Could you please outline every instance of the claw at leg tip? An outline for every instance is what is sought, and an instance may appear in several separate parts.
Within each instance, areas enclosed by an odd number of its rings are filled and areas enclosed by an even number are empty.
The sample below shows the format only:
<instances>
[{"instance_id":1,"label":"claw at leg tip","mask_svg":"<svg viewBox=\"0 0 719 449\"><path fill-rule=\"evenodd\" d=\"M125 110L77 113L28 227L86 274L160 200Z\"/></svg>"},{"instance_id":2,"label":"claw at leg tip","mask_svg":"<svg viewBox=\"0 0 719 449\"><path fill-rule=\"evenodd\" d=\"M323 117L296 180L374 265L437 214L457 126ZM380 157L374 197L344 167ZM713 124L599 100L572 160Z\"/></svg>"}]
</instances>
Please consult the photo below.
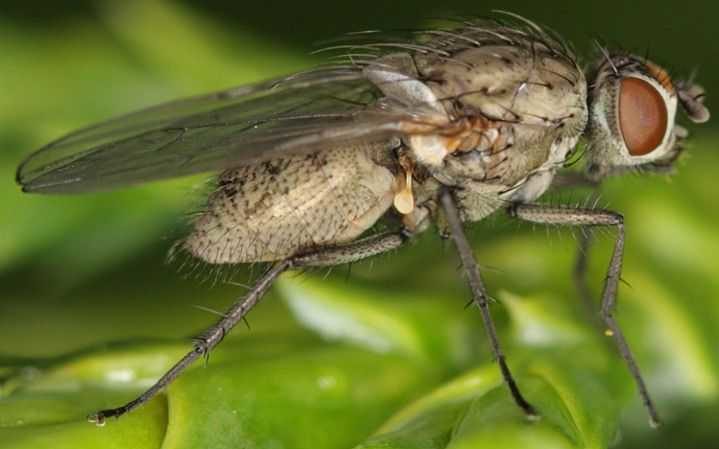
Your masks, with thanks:
<instances>
[{"instance_id":1,"label":"claw at leg tip","mask_svg":"<svg viewBox=\"0 0 719 449\"><path fill-rule=\"evenodd\" d=\"M541 421L542 418L541 415L533 409L528 411L525 414L527 420L531 422L536 422Z\"/></svg>"},{"instance_id":2,"label":"claw at leg tip","mask_svg":"<svg viewBox=\"0 0 719 449\"><path fill-rule=\"evenodd\" d=\"M657 429L661 427L663 425L662 424L661 420L657 417L651 417L649 421L650 427L653 429Z\"/></svg>"},{"instance_id":3,"label":"claw at leg tip","mask_svg":"<svg viewBox=\"0 0 719 449\"><path fill-rule=\"evenodd\" d=\"M99 413L95 413L87 416L87 421L94 424L98 427L104 427L106 423L105 417L101 414Z\"/></svg>"}]
</instances>

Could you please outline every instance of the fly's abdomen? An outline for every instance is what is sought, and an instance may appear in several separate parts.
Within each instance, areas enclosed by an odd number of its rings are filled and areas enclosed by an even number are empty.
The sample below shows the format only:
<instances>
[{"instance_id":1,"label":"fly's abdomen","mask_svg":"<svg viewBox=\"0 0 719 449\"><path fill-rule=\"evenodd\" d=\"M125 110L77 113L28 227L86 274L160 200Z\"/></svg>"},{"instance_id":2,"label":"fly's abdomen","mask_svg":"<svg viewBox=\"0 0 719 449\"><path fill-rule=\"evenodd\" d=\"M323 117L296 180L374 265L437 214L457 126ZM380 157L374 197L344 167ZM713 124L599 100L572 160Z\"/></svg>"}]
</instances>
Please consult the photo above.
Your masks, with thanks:
<instances>
[{"instance_id":1,"label":"fly's abdomen","mask_svg":"<svg viewBox=\"0 0 719 449\"><path fill-rule=\"evenodd\" d=\"M264 163L228 170L220 175L216 191L210 196L206 209L195 221L194 230L182 245L191 253L209 263L238 263L279 260L309 249L350 241L356 238L374 224L392 204L394 177L390 170L372 161L373 147L360 148L352 147L269 161Z\"/></svg>"}]
</instances>

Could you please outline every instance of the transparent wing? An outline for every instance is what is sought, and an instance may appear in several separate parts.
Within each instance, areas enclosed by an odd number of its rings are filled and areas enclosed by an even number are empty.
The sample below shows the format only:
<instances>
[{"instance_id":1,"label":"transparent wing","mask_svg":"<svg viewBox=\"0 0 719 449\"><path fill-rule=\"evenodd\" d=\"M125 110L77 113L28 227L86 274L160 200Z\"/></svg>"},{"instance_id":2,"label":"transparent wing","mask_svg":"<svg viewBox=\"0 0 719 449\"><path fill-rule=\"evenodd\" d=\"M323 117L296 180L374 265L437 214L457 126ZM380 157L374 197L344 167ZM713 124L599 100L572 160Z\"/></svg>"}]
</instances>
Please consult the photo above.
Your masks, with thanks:
<instances>
[{"instance_id":1,"label":"transparent wing","mask_svg":"<svg viewBox=\"0 0 719 449\"><path fill-rule=\"evenodd\" d=\"M375 87L357 71L337 69L322 69L278 80L175 101L126 115L69 134L32 153L18 168L17 181L25 191L44 193L68 193L101 190L160 179L211 171L265 160L282 155L308 152L360 138L382 139L396 133L402 113L373 107L379 94Z\"/></svg>"}]
</instances>

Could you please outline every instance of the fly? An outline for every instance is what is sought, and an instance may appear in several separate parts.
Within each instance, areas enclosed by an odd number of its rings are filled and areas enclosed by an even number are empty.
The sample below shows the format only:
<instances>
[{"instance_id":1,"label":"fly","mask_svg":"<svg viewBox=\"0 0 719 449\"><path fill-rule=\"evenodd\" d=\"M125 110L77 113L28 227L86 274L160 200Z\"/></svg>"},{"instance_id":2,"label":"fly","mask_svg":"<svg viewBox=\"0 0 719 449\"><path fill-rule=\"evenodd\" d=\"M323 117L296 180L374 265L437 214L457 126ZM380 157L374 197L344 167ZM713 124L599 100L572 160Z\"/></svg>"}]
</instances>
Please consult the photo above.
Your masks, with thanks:
<instances>
[{"instance_id":1,"label":"fly","mask_svg":"<svg viewBox=\"0 0 719 449\"><path fill-rule=\"evenodd\" d=\"M539 416L513 378L498 340L476 260L462 228L499 211L526 222L587 228L610 227L617 231L599 313L629 368L653 424L660 420L633 356L613 316L622 266L625 236L623 215L609 210L546 205L536 202L552 184L560 185L557 173L569 159L580 138L587 140L586 167L581 181L593 183L633 170L658 171L670 169L682 151L687 132L674 122L679 104L690 120L701 124L709 119L702 88L690 81L673 81L664 69L643 57L602 49L599 58L585 73L570 47L558 36L519 16L506 13L502 20L470 20L446 29L430 30L384 41L378 33L355 33L350 43L329 48L345 59L283 78L156 106L71 133L31 154L18 168L17 180L24 191L36 193L80 193L205 172L218 172L217 184L188 236L175 247L211 264L271 263L247 295L234 304L216 324L196 339L193 348L142 395L122 406L92 414L90 420L99 424L129 412L157 394L196 360L204 356L255 306L281 273L290 269L351 263L398 248L434 223L442 235L451 238L465 270L473 301L481 313L493 354L514 401L529 418ZM391 231L371 236L367 231L383 217L397 224Z\"/></svg>"}]
</instances>

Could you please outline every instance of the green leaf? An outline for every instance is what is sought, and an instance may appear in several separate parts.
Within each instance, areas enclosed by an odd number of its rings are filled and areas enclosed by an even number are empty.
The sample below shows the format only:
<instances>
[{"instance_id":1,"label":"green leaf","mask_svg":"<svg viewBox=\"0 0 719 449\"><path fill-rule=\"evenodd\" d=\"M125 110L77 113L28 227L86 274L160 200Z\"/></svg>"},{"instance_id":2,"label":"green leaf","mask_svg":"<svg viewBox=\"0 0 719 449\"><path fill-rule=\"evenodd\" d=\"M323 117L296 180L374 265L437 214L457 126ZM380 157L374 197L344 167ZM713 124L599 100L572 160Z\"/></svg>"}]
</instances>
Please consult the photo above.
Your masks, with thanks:
<instances>
[{"instance_id":1,"label":"green leaf","mask_svg":"<svg viewBox=\"0 0 719 449\"><path fill-rule=\"evenodd\" d=\"M43 447L53 441L69 447L79 441L94 447L123 435L114 445L130 443L134 447L158 447L160 440L166 448L189 448L202 446L225 447L240 441L269 442L295 447L333 447L349 445L376 427L399 404L436 382L436 372L400 356L380 355L346 346L323 344L305 334L278 335L244 341L230 340L214 353L205 369L200 364L172 385L165 394L117 422L112 420L99 430L85 421L85 414L128 400L148 386L187 349L179 345L151 346L144 344L83 354L32 372L21 373L5 382L7 399L0 402L0 438L6 448ZM334 431L327 432L328 424Z\"/></svg>"}]
</instances>

